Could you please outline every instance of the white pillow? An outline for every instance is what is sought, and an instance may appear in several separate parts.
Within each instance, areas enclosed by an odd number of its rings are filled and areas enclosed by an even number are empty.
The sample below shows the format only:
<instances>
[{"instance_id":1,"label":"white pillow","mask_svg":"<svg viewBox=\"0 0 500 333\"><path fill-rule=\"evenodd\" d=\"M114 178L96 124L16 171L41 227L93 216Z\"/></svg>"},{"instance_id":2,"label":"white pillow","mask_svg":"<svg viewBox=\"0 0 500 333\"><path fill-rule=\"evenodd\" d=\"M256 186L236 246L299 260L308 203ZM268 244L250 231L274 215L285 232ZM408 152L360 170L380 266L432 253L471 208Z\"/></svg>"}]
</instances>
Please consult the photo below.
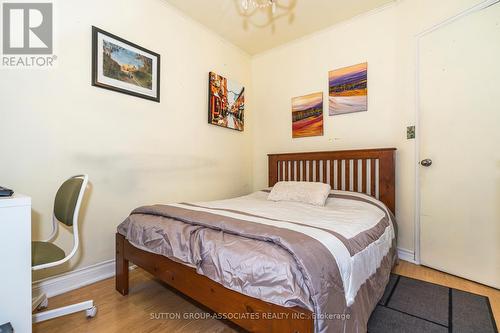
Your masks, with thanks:
<instances>
[{"instance_id":1,"label":"white pillow","mask_svg":"<svg viewBox=\"0 0 500 333\"><path fill-rule=\"evenodd\" d=\"M270 193L267 199L273 201L287 201L300 202L320 206L324 206L332 187L328 184L313 182L287 181L282 181L275 184Z\"/></svg>"}]
</instances>

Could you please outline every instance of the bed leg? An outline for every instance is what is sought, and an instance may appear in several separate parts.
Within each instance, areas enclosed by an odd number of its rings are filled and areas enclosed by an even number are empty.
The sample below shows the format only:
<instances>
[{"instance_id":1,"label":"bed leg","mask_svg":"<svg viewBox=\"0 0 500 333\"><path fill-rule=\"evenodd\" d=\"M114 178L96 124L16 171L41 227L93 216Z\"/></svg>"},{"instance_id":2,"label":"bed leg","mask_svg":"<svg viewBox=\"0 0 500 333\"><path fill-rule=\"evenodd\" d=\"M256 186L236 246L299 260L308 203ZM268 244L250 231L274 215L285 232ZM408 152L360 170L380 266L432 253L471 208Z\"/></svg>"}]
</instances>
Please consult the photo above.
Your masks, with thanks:
<instances>
[{"instance_id":1,"label":"bed leg","mask_svg":"<svg viewBox=\"0 0 500 333\"><path fill-rule=\"evenodd\" d=\"M116 256L115 261L116 273L115 280L116 290L123 295L127 295L129 290L129 261L125 259L124 246L125 239L123 235L116 233Z\"/></svg>"}]
</instances>

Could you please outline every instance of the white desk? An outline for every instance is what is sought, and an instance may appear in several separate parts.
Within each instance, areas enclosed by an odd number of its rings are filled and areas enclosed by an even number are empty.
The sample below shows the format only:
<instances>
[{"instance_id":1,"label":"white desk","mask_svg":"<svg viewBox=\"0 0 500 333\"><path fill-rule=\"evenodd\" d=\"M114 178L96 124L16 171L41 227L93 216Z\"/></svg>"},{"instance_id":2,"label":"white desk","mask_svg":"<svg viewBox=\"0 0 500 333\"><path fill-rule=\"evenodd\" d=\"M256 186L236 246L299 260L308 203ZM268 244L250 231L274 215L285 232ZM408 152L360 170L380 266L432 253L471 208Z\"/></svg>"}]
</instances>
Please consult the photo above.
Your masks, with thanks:
<instances>
[{"instance_id":1,"label":"white desk","mask_svg":"<svg viewBox=\"0 0 500 333\"><path fill-rule=\"evenodd\" d=\"M13 197L5 198L0 197L0 324L7 322L11 322L15 332L28 333L32 331L31 306L31 198L16 193Z\"/></svg>"}]
</instances>

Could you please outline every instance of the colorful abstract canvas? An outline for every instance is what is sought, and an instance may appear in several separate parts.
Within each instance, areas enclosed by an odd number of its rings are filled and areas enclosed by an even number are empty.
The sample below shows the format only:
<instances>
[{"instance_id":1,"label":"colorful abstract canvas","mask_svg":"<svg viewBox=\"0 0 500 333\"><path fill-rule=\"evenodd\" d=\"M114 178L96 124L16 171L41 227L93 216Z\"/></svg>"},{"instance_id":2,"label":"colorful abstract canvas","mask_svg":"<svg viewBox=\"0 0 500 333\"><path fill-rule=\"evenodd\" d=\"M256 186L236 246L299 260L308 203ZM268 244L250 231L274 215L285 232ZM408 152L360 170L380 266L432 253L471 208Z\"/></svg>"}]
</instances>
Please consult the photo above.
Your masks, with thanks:
<instances>
[{"instance_id":1,"label":"colorful abstract canvas","mask_svg":"<svg viewBox=\"0 0 500 333\"><path fill-rule=\"evenodd\" d=\"M367 63L364 63L335 70L329 72L329 116L356 112L367 111Z\"/></svg>"},{"instance_id":2,"label":"colorful abstract canvas","mask_svg":"<svg viewBox=\"0 0 500 333\"><path fill-rule=\"evenodd\" d=\"M209 74L209 108L208 123L240 131L244 131L244 105L245 107L244 87L237 83L229 80L215 73L211 72Z\"/></svg>"},{"instance_id":3,"label":"colorful abstract canvas","mask_svg":"<svg viewBox=\"0 0 500 333\"><path fill-rule=\"evenodd\" d=\"M292 98L292 137L295 138L315 136L319 136L323 135L323 93L319 92L303 96Z\"/></svg>"}]
</instances>

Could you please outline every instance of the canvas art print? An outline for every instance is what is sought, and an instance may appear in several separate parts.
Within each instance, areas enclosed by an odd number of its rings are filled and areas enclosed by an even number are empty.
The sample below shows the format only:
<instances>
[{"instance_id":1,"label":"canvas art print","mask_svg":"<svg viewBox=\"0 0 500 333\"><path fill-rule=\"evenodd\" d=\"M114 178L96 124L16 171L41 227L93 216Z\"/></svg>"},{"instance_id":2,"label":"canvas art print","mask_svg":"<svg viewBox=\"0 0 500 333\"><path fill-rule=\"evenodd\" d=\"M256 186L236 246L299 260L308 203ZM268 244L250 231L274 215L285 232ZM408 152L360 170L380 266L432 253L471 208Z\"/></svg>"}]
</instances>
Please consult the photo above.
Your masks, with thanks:
<instances>
[{"instance_id":1,"label":"canvas art print","mask_svg":"<svg viewBox=\"0 0 500 333\"><path fill-rule=\"evenodd\" d=\"M303 96L292 98L292 137L295 138L315 136L319 136L323 135L323 93L319 92Z\"/></svg>"},{"instance_id":2,"label":"canvas art print","mask_svg":"<svg viewBox=\"0 0 500 333\"><path fill-rule=\"evenodd\" d=\"M113 35L93 26L93 54L92 85L159 102L159 79L160 55Z\"/></svg>"},{"instance_id":3,"label":"canvas art print","mask_svg":"<svg viewBox=\"0 0 500 333\"><path fill-rule=\"evenodd\" d=\"M329 72L329 115L336 115L356 112L367 111L367 63L364 63L335 70Z\"/></svg>"},{"instance_id":4,"label":"canvas art print","mask_svg":"<svg viewBox=\"0 0 500 333\"><path fill-rule=\"evenodd\" d=\"M211 72L209 74L209 110L208 123L240 131L244 131L244 105L245 107L244 87L237 83L229 80L215 73Z\"/></svg>"}]
</instances>

